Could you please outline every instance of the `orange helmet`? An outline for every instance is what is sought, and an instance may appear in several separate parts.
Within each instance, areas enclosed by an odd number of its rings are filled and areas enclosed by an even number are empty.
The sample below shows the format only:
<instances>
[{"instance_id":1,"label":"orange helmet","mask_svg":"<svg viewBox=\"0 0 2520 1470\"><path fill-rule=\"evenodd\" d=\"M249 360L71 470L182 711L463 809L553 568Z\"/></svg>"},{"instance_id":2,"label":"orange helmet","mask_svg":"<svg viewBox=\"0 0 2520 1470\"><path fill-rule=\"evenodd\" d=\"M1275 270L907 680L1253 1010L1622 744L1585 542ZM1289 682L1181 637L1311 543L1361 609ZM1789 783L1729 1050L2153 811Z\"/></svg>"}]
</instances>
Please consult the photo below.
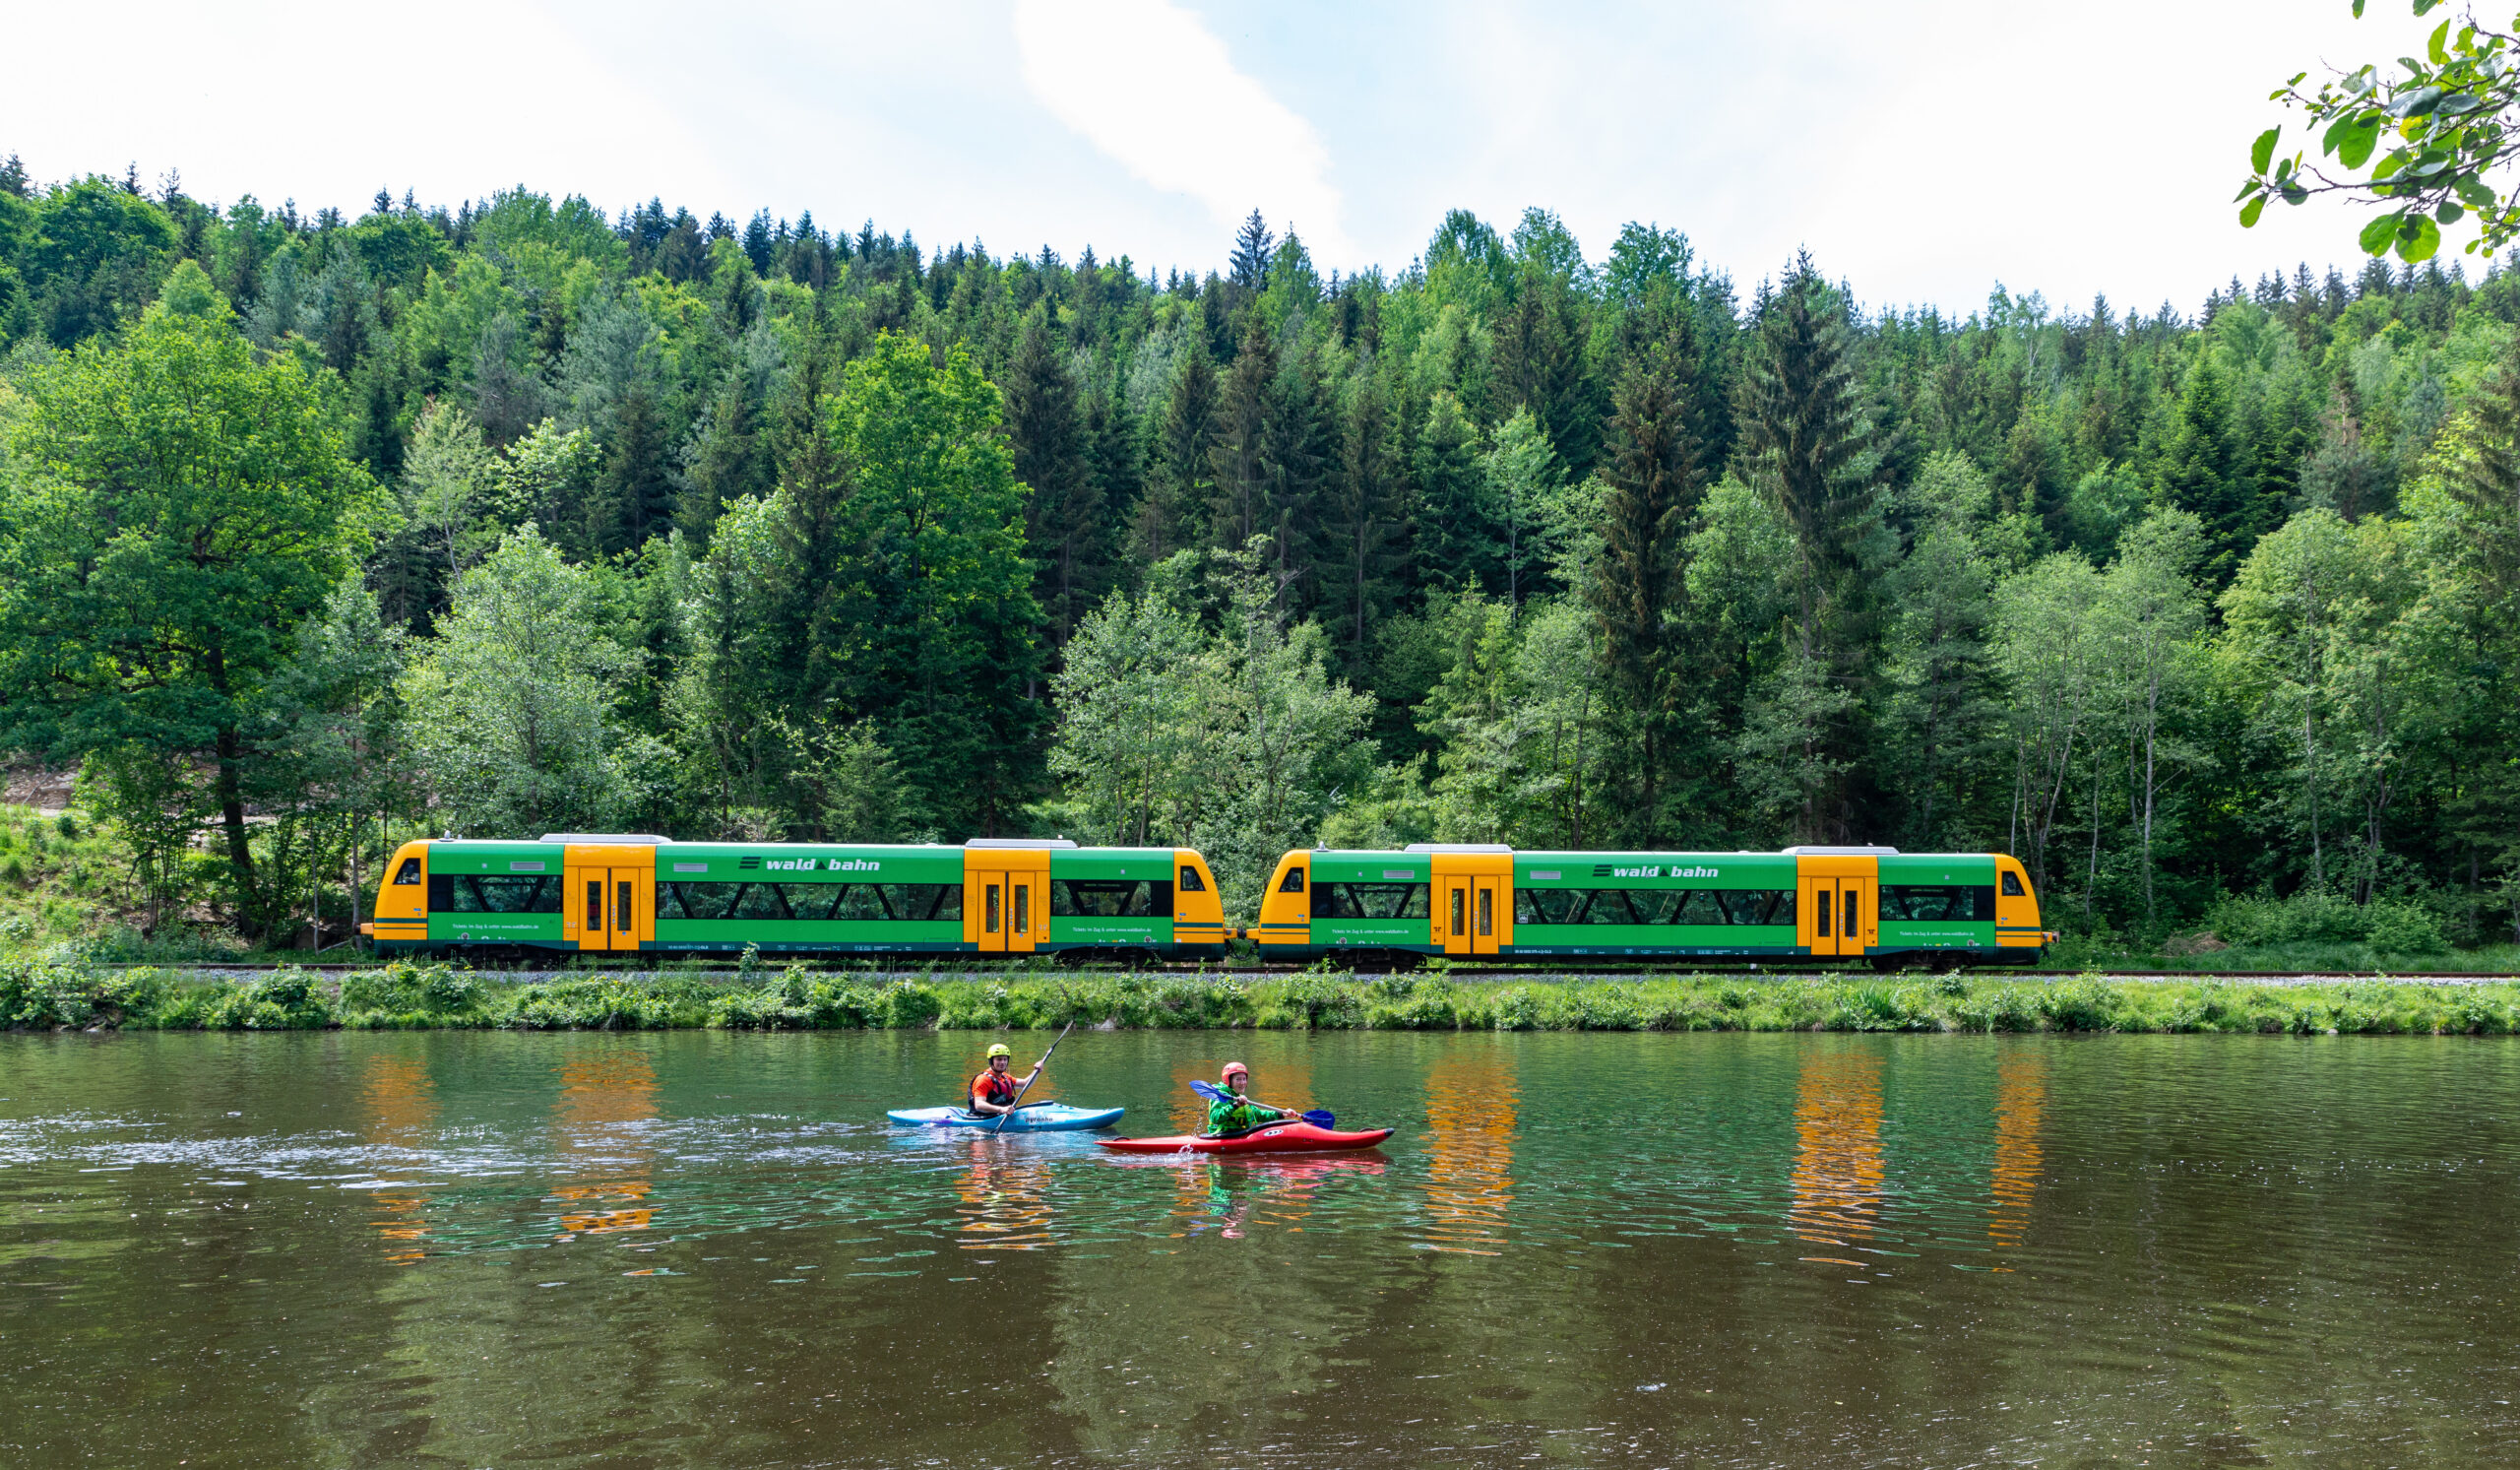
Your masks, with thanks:
<instances>
[{"instance_id":1,"label":"orange helmet","mask_svg":"<svg viewBox=\"0 0 2520 1470\"><path fill-rule=\"evenodd\" d=\"M1221 1079L1229 1083L1233 1077L1238 1074L1247 1077L1250 1069L1244 1064L1238 1061L1228 1061L1222 1070Z\"/></svg>"}]
</instances>

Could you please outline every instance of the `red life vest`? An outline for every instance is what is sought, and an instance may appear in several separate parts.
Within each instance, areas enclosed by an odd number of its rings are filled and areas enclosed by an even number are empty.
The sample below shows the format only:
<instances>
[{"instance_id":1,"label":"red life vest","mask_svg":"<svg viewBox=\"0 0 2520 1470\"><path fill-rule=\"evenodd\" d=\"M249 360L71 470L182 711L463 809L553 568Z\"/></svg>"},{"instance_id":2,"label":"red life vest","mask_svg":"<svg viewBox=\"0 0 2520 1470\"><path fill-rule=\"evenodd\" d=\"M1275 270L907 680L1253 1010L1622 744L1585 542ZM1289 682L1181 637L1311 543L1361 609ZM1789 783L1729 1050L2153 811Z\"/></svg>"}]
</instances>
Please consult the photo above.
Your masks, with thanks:
<instances>
[{"instance_id":1,"label":"red life vest","mask_svg":"<svg viewBox=\"0 0 2520 1470\"><path fill-rule=\"evenodd\" d=\"M1018 1094L1020 1084L1010 1073L1001 1074L990 1068L982 1071L974 1079L970 1089L971 1098L976 1102L984 1101L1002 1107L1012 1104Z\"/></svg>"}]
</instances>

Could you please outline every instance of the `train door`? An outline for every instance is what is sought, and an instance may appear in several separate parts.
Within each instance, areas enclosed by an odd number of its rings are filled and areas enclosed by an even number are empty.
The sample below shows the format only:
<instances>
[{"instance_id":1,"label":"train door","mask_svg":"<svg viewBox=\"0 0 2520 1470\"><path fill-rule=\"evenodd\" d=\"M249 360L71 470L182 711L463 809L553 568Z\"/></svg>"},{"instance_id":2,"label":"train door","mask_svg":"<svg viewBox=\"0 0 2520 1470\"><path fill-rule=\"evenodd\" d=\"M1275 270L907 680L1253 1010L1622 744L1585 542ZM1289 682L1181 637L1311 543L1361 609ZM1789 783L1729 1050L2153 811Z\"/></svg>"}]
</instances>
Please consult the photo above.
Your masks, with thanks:
<instances>
[{"instance_id":1,"label":"train door","mask_svg":"<svg viewBox=\"0 0 2520 1470\"><path fill-rule=\"evenodd\" d=\"M1860 875L1804 875L1800 879L1799 905L1804 916L1804 940L1813 956L1860 956L1877 941L1876 879Z\"/></svg>"},{"instance_id":2,"label":"train door","mask_svg":"<svg viewBox=\"0 0 2520 1470\"><path fill-rule=\"evenodd\" d=\"M565 868L564 936L576 938L581 952L619 952L639 950L643 938L654 937L654 927L650 904L654 887L654 868L573 864Z\"/></svg>"},{"instance_id":3,"label":"train door","mask_svg":"<svg viewBox=\"0 0 2520 1470\"><path fill-rule=\"evenodd\" d=\"M991 853L986 863L967 862L965 905L966 937L984 953L1022 953L1034 951L1046 930L1048 906L1046 854ZM1027 865L1026 857L1039 856L1038 865Z\"/></svg>"},{"instance_id":4,"label":"train door","mask_svg":"<svg viewBox=\"0 0 2520 1470\"><path fill-rule=\"evenodd\" d=\"M1437 906L1436 921L1444 952L1448 955L1468 956L1476 953L1472 929L1472 905L1475 880L1467 874L1447 874L1437 881L1440 900Z\"/></svg>"},{"instance_id":5,"label":"train door","mask_svg":"<svg viewBox=\"0 0 2520 1470\"><path fill-rule=\"evenodd\" d=\"M1510 856L1479 855L1441 855L1433 864L1433 926L1436 941L1447 955L1498 955L1500 943L1511 942Z\"/></svg>"}]
</instances>

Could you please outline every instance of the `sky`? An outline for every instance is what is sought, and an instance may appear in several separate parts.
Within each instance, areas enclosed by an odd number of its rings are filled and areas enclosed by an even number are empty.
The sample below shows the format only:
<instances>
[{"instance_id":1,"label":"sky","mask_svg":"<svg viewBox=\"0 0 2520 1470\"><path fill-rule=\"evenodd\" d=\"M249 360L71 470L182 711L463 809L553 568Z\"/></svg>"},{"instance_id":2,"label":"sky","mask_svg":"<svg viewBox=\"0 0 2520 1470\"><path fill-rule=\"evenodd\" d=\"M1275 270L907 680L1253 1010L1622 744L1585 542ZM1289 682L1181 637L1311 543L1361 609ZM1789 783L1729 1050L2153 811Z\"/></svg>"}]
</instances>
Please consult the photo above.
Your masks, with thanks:
<instances>
[{"instance_id":1,"label":"sky","mask_svg":"<svg viewBox=\"0 0 2520 1470\"><path fill-rule=\"evenodd\" d=\"M2253 135L2286 117L2266 95L2293 74L2414 52L2428 27L2389 0L2356 23L2346 0L2121 0L2105 7L1967 0L1547 4L1506 0L1362 6L1316 0L994 0L919 5L750 0L669 6L638 0L447 0L422 8L127 0L110 8L26 7L13 17L0 140L41 181L136 166L153 184L173 168L195 198L362 210L378 188L449 205L519 184L618 209L651 198L739 222L755 211L992 248L1130 258L1139 269L1218 270L1249 210L1298 233L1322 270L1405 269L1450 208L1466 208L1507 230L1529 206L1555 211L1597 261L1629 220L1677 228L1745 290L1803 248L1870 307L1975 308L1998 286L2078 311L2104 291L2116 308L2195 310L2215 286L2302 262L2355 269L2361 211L2337 200L2271 210L2255 231L2238 228L2234 201Z\"/></svg>"}]
</instances>

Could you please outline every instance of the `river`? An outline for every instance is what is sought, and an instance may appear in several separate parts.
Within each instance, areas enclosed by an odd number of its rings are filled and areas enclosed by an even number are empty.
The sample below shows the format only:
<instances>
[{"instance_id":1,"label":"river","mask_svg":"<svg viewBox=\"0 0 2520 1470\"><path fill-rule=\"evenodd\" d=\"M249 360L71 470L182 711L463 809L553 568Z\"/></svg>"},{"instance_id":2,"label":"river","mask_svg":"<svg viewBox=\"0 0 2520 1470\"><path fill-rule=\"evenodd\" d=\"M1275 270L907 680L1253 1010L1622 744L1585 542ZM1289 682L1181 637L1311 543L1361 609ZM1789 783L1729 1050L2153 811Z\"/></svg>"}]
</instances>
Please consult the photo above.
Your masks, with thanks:
<instances>
[{"instance_id":1,"label":"river","mask_svg":"<svg viewBox=\"0 0 2520 1470\"><path fill-rule=\"evenodd\" d=\"M998 1138L888 1127L883 1109L947 1101L994 1037L984 1034L698 1034L0 1035L0 1464L154 1466L1454 1465L2509 1464L2520 1441L2520 1045L2461 1039L1084 1033L1070 1037L1037 1095L1131 1109L1121 1132L1174 1132L1198 1118L1187 1081L1242 1056L1262 1097L1399 1130L1378 1152L1256 1162L1111 1158L1079 1134ZM1020 1070L1047 1037L1014 1036Z\"/></svg>"}]
</instances>

